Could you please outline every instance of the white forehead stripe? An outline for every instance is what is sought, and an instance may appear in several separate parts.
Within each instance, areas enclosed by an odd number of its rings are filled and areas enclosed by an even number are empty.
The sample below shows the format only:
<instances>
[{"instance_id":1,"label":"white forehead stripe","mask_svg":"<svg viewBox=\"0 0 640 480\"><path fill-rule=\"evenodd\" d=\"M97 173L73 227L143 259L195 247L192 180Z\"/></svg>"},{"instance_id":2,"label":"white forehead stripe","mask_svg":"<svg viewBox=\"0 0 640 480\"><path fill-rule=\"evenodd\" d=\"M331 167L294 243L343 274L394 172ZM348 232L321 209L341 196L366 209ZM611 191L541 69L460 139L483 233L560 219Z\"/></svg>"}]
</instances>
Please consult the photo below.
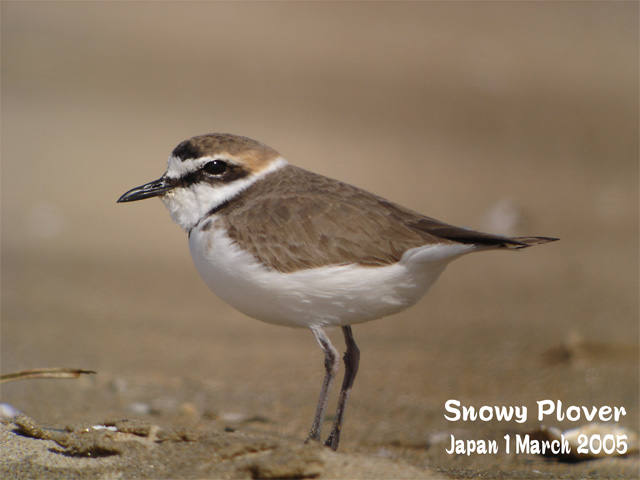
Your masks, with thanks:
<instances>
[{"instance_id":1,"label":"white forehead stripe","mask_svg":"<svg viewBox=\"0 0 640 480\"><path fill-rule=\"evenodd\" d=\"M168 166L165 174L167 178L179 178L188 173L197 170L203 165L211 161L219 159L229 162L235 163L230 158L222 156L208 156L184 160L184 161L180 158L170 154L168 161Z\"/></svg>"}]
</instances>

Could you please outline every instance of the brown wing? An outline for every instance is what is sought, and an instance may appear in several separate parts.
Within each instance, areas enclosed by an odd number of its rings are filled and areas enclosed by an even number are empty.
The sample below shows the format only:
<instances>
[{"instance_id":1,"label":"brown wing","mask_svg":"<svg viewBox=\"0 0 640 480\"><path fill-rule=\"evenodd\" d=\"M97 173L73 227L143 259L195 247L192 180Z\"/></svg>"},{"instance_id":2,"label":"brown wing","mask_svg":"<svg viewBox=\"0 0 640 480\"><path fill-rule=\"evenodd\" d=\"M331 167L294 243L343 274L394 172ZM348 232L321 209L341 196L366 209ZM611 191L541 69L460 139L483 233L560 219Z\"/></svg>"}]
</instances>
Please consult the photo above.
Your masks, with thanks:
<instances>
[{"instance_id":1,"label":"brown wing","mask_svg":"<svg viewBox=\"0 0 640 480\"><path fill-rule=\"evenodd\" d=\"M353 186L292 166L286 166L250 187L218 212L224 218L231 238L248 246L248 250L265 265L285 273L312 267L356 263L371 265L386 265L398 262L404 252L412 248L432 243L453 242L520 248L533 244L534 239L521 239L496 236L452 226L413 212Z\"/></svg>"}]
</instances>

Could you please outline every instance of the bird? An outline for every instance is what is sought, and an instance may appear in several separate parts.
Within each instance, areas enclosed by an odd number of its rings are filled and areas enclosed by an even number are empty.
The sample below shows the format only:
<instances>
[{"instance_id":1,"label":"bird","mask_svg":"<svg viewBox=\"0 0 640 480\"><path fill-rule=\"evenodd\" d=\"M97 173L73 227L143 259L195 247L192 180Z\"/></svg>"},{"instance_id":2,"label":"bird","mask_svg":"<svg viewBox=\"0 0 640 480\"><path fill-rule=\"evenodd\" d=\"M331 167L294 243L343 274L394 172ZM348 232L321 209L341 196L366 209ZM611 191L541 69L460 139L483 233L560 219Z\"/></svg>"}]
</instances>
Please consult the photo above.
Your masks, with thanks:
<instances>
[{"instance_id":1,"label":"bird","mask_svg":"<svg viewBox=\"0 0 640 480\"><path fill-rule=\"evenodd\" d=\"M497 249L516 250L557 240L550 237L510 237L485 233L451 225L420 214L362 189L290 164L278 151L259 141L233 134L211 133L184 140L170 154L166 171L159 179L127 191L116 201L120 204L159 196L174 222L186 231L192 260L202 279L217 296L247 316L275 325L310 329L324 353L325 373L311 428L305 442L321 442L321 428L325 417L329 394L340 367L339 353L325 331L340 326L346 345L344 356L345 372L331 429L324 445L335 451L339 445L346 408L359 366L360 355L351 326L397 313L417 303L452 260L472 252Z\"/></svg>"}]
</instances>

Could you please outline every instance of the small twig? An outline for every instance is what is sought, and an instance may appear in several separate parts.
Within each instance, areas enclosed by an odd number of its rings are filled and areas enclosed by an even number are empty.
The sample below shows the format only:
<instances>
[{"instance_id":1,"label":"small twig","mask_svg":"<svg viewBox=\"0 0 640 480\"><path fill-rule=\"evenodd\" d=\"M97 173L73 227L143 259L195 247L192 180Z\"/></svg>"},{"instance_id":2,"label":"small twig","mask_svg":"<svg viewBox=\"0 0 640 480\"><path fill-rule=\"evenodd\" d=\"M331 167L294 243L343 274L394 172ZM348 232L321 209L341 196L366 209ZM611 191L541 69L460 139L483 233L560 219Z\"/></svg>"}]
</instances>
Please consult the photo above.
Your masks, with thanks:
<instances>
[{"instance_id":1,"label":"small twig","mask_svg":"<svg viewBox=\"0 0 640 480\"><path fill-rule=\"evenodd\" d=\"M35 369L2 375L0 377L0 384L19 380L43 378L55 378L62 379L77 378L83 374L96 374L96 372L88 370L68 368L45 368L43 369Z\"/></svg>"}]
</instances>

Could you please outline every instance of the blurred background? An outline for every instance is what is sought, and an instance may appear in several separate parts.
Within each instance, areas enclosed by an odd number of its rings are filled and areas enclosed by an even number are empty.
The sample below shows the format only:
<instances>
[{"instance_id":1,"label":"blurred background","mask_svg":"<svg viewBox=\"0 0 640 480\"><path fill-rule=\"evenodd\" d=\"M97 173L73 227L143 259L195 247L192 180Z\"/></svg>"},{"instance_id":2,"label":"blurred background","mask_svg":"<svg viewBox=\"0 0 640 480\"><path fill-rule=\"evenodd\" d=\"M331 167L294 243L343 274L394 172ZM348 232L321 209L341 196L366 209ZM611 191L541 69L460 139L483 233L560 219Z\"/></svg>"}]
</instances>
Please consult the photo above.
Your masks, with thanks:
<instances>
[{"instance_id":1,"label":"blurred background","mask_svg":"<svg viewBox=\"0 0 640 480\"><path fill-rule=\"evenodd\" d=\"M562 241L513 254L487 253L453 263L420 305L390 319L356 327L355 337L363 354L344 437L346 448L427 443L432 433L452 426L442 418L444 401L453 397L469 404L534 404L540 398L557 398L574 405L626 405L632 427L638 420L638 4L634 2L296 2L2 2L2 141L1 188L2 296L2 373L28 368L66 366L98 370L98 378L77 383L48 381L13 384L2 389L3 400L45 421L123 413L134 403L155 404L158 412L190 401L199 410L238 411L267 417L276 430L304 437L311 420L322 377L322 355L310 333L262 324L232 310L209 292L190 262L186 235L173 223L159 200L116 206L116 199L128 189L160 177L172 149L183 139L209 132L235 133L258 139L279 150L291 163L356 185L445 222L501 233L560 237ZM335 331L336 345L343 349L341 335ZM489 427L470 423L468 429Z\"/></svg>"}]
</instances>

